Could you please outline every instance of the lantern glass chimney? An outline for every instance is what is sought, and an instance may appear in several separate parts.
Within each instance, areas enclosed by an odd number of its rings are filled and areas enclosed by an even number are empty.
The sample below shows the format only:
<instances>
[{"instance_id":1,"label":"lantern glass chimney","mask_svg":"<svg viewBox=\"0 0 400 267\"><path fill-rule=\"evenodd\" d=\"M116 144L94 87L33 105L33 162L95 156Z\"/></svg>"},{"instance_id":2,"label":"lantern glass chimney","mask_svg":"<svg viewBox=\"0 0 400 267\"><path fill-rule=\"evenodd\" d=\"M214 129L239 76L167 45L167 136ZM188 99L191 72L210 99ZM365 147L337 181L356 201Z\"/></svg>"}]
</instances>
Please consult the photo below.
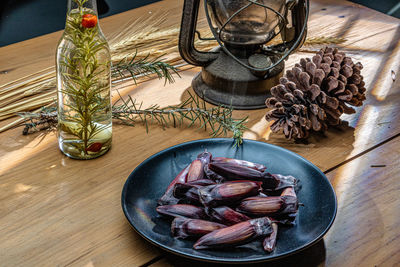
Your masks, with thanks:
<instances>
[{"instance_id":1,"label":"lantern glass chimney","mask_svg":"<svg viewBox=\"0 0 400 267\"><path fill-rule=\"evenodd\" d=\"M275 36L275 31L281 19L276 12L282 14L286 14L286 9L285 0L207 0L207 5L211 20L215 28L217 28L221 41L227 44L240 45L257 45L266 43ZM270 8L267 8L253 3L259 3Z\"/></svg>"}]
</instances>

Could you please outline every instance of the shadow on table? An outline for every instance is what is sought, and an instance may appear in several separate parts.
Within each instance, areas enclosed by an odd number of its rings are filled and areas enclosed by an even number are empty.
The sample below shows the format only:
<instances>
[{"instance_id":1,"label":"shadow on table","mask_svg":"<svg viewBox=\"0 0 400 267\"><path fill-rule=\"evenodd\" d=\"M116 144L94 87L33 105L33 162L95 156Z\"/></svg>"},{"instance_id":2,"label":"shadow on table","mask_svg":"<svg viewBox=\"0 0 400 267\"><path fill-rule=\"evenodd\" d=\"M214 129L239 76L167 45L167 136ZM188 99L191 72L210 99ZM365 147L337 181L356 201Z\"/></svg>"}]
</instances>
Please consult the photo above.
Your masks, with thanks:
<instances>
[{"instance_id":1,"label":"shadow on table","mask_svg":"<svg viewBox=\"0 0 400 267\"><path fill-rule=\"evenodd\" d=\"M268 262L254 264L250 265L256 267L266 266L270 267L293 266L301 267L304 266L311 267L319 265L325 261L326 253L325 245L323 239L318 242L310 247L300 252L290 256L280 259ZM228 266L228 264L221 264L202 262L188 259L174 255L169 253L163 252L167 262L176 267L205 267L224 266ZM249 266L244 264L236 265L233 266Z\"/></svg>"}]
</instances>

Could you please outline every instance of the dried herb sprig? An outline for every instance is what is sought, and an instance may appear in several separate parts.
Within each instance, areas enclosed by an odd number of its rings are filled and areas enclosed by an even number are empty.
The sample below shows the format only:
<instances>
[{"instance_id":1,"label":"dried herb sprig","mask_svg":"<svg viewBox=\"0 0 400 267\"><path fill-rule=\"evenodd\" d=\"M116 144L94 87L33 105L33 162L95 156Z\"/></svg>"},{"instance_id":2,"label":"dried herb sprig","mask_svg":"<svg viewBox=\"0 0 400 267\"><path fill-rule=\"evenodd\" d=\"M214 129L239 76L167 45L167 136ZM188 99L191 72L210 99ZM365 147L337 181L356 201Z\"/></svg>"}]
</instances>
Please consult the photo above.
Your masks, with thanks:
<instances>
[{"instance_id":1,"label":"dried herb sprig","mask_svg":"<svg viewBox=\"0 0 400 267\"><path fill-rule=\"evenodd\" d=\"M139 123L143 124L148 132L149 128L149 124L157 123L164 129L168 127L179 127L185 125L189 128L197 124L199 129L210 130L210 137L226 136L230 131L235 141L235 145L238 146L242 143L243 133L247 128L245 125L247 117L239 119L233 118L233 110L228 107L221 106L207 107L204 101L195 96L189 92L189 98L181 104L164 107L157 105L152 105L148 108L142 109L142 103L138 103L136 100L129 96L127 100L120 99L113 105L112 110L113 119L126 125L133 126ZM18 114L25 119L23 134L27 134L46 129L54 129L57 123L57 114L53 108L48 108L38 113L33 113L27 112Z\"/></svg>"},{"instance_id":2,"label":"dried herb sprig","mask_svg":"<svg viewBox=\"0 0 400 267\"><path fill-rule=\"evenodd\" d=\"M126 100L121 99L114 104L113 109L113 118L118 120L125 124L134 126L137 122L143 123L148 131L148 124L156 122L164 129L171 125L174 127L182 126L185 122L188 122L187 127L189 128L197 123L198 127L205 130L210 129L210 136L215 137L228 134L228 132L232 132L237 146L242 143L243 132L248 128L244 125L248 118L234 119L232 116L233 111L231 108L222 106L207 107L204 101L188 92L190 97L181 104L164 107L157 105L152 105L146 109L142 109L142 103L139 103L134 99L130 97ZM122 104L116 104L120 101Z\"/></svg>"},{"instance_id":3,"label":"dried herb sprig","mask_svg":"<svg viewBox=\"0 0 400 267\"><path fill-rule=\"evenodd\" d=\"M142 58L136 59L137 51L136 51L132 58L127 57L114 64L111 69L113 78L119 78L119 80L125 80L126 78L133 79L136 85L137 77L142 77L151 75L156 74L159 79L165 78L165 84L168 82L173 84L174 80L173 74L177 74L179 78L180 76L177 68L167 63L161 59L161 56L151 59L149 54Z\"/></svg>"},{"instance_id":4,"label":"dried herb sprig","mask_svg":"<svg viewBox=\"0 0 400 267\"><path fill-rule=\"evenodd\" d=\"M43 107L38 113L30 112L21 112L17 114L26 121L24 123L23 135L27 135L36 132L46 130L55 130L58 122L57 117L57 110L56 106L52 106L48 107Z\"/></svg>"}]
</instances>

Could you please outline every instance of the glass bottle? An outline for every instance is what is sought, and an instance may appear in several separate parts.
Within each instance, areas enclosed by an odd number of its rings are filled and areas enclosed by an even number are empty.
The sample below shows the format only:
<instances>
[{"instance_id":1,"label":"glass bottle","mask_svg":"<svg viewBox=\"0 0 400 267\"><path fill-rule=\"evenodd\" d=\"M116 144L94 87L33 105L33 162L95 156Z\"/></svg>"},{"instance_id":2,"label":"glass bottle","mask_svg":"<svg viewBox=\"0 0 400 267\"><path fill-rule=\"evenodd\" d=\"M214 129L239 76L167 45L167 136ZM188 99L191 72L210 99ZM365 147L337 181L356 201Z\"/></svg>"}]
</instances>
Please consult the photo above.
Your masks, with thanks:
<instances>
[{"instance_id":1,"label":"glass bottle","mask_svg":"<svg viewBox=\"0 0 400 267\"><path fill-rule=\"evenodd\" d=\"M111 58L108 44L98 24L96 0L68 0L68 9L65 30L58 45L56 59L58 102L58 137L59 147L63 153L72 158L79 159L91 159L104 154L110 149L112 136L112 116L110 91L111 87Z\"/></svg>"}]
</instances>

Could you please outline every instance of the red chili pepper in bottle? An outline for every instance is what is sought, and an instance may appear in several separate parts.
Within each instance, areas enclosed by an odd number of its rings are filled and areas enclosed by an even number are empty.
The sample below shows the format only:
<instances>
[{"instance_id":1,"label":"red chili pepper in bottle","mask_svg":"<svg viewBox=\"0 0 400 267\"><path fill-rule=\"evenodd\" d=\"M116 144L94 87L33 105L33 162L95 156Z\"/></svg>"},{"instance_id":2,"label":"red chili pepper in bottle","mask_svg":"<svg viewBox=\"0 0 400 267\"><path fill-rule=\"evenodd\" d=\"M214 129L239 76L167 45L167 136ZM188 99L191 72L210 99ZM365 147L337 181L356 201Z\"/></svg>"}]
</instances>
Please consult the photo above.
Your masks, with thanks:
<instances>
[{"instance_id":1,"label":"red chili pepper in bottle","mask_svg":"<svg viewBox=\"0 0 400 267\"><path fill-rule=\"evenodd\" d=\"M84 14L82 17L82 21L81 23L84 28L92 28L96 26L97 24L97 16L92 14Z\"/></svg>"},{"instance_id":2,"label":"red chili pepper in bottle","mask_svg":"<svg viewBox=\"0 0 400 267\"><path fill-rule=\"evenodd\" d=\"M92 143L87 149L86 147L86 152L96 152L100 151L100 148L101 150L103 144L99 142L94 142L96 143Z\"/></svg>"}]
</instances>

